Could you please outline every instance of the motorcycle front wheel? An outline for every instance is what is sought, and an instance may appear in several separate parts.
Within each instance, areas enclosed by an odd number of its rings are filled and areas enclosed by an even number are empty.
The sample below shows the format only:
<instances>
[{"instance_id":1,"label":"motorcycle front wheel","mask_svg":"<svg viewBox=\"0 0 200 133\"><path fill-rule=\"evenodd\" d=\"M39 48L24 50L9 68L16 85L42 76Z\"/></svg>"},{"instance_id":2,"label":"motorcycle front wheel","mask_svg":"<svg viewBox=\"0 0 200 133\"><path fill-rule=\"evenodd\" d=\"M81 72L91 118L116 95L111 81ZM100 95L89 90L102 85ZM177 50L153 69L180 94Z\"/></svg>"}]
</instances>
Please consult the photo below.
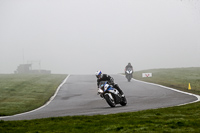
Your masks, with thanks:
<instances>
[{"instance_id":1,"label":"motorcycle front wheel","mask_svg":"<svg viewBox=\"0 0 200 133\"><path fill-rule=\"evenodd\" d=\"M130 76L132 75L128 75L127 78L128 82L130 82L132 77Z\"/></svg>"},{"instance_id":2,"label":"motorcycle front wheel","mask_svg":"<svg viewBox=\"0 0 200 133\"><path fill-rule=\"evenodd\" d=\"M108 103L110 107L115 107L115 105L116 105L114 100L111 99L109 95L105 95L104 97L107 102Z\"/></svg>"}]
</instances>

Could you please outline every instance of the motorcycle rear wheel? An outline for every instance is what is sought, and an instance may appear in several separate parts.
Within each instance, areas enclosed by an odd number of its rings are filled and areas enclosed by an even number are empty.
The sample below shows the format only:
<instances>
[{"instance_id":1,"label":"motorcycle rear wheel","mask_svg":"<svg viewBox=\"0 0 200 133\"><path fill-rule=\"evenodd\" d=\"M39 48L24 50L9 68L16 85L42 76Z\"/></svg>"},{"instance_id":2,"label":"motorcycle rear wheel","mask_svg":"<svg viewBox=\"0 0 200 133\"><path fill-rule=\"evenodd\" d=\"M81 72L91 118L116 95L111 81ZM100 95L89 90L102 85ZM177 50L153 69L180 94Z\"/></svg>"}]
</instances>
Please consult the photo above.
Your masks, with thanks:
<instances>
[{"instance_id":1,"label":"motorcycle rear wheel","mask_svg":"<svg viewBox=\"0 0 200 133\"><path fill-rule=\"evenodd\" d=\"M119 103L123 106L126 106L127 102L125 95L122 99L123 100Z\"/></svg>"}]
</instances>

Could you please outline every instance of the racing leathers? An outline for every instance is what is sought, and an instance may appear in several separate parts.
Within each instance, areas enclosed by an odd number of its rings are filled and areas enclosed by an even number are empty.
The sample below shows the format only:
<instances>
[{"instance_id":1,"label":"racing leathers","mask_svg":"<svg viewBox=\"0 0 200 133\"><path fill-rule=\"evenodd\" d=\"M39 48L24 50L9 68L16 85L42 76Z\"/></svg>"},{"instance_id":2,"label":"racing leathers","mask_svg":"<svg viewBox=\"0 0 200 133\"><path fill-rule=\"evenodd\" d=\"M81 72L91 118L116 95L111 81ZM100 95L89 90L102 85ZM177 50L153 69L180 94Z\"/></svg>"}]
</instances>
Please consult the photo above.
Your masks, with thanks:
<instances>
[{"instance_id":1,"label":"racing leathers","mask_svg":"<svg viewBox=\"0 0 200 133\"><path fill-rule=\"evenodd\" d=\"M103 81L108 81L110 85L111 85L118 90L121 95L123 96L123 91L119 88L118 84L116 84L115 85L114 80L110 75L104 74L103 74L98 78L97 79L97 87L99 87L100 82Z\"/></svg>"}]
</instances>

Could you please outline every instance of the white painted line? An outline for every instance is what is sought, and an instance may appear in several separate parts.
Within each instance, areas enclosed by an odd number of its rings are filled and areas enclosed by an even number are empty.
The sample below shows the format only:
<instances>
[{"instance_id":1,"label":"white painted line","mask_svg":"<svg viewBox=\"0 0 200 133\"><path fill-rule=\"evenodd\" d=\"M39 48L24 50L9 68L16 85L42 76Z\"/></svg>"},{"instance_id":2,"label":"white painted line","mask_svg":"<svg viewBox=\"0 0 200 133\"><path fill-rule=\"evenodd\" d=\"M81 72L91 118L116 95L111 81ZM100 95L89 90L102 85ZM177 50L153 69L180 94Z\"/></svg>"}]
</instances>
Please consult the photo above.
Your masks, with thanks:
<instances>
[{"instance_id":1,"label":"white painted line","mask_svg":"<svg viewBox=\"0 0 200 133\"><path fill-rule=\"evenodd\" d=\"M47 103L40 107L31 111L26 112L14 115L10 116L4 116L0 117L0 119L5 118L17 116L26 114L34 112L43 108L49 104L55 97L60 89L67 80L68 79L70 75L68 75L58 87L55 93L54 94Z\"/></svg>"},{"instance_id":2,"label":"white painted line","mask_svg":"<svg viewBox=\"0 0 200 133\"><path fill-rule=\"evenodd\" d=\"M176 106L186 105L187 104L198 102L200 101L200 96L198 95L187 92L182 91L172 88L157 84L143 81L134 79L135 78L131 78L135 81L140 82L153 85L156 86L157 86L168 89L181 93L194 96L198 99L197 100L192 102L181 104ZM120 75L125 77L125 75L121 75L120 73Z\"/></svg>"},{"instance_id":3,"label":"white painted line","mask_svg":"<svg viewBox=\"0 0 200 133\"><path fill-rule=\"evenodd\" d=\"M192 102L181 104L177 106L184 105L192 103L199 102L200 100L200 96L198 95L187 92L182 91L172 88L157 84L153 83L151 83L147 82L134 79L132 79L138 82L140 82L152 85L161 87L167 89L168 89L181 93L194 96L198 99L197 100Z\"/></svg>"}]
</instances>

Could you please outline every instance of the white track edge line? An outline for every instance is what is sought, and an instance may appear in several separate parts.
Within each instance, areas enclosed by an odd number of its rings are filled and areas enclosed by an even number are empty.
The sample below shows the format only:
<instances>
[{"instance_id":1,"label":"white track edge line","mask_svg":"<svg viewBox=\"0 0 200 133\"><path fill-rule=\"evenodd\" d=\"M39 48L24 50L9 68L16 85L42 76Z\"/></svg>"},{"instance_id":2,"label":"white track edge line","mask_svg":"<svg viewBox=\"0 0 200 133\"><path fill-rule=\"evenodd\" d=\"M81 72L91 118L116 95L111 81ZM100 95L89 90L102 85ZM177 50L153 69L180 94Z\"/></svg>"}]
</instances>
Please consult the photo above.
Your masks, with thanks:
<instances>
[{"instance_id":1,"label":"white track edge line","mask_svg":"<svg viewBox=\"0 0 200 133\"><path fill-rule=\"evenodd\" d=\"M193 96L194 96L198 99L195 101L191 102L178 105L177 106L185 105L188 104L198 102L200 101L200 96L198 95L187 92L182 91L172 88L157 84L143 81L139 80L137 80L133 78L133 80L134 80L138 82L142 82L147 84L151 84L152 85L157 86L171 90L181 93Z\"/></svg>"},{"instance_id":2,"label":"white track edge line","mask_svg":"<svg viewBox=\"0 0 200 133\"><path fill-rule=\"evenodd\" d=\"M9 116L4 116L0 117L0 119L4 118L13 117L26 114L34 112L45 107L46 106L54 99L61 87L62 85L63 87L63 85L67 80L69 78L70 74L69 74L58 87L56 91L52 97L51 97L49 101L42 106L38 108L31 111L26 112L22 113Z\"/></svg>"},{"instance_id":3,"label":"white track edge line","mask_svg":"<svg viewBox=\"0 0 200 133\"><path fill-rule=\"evenodd\" d=\"M200 95L198 95L187 92L182 91L172 88L157 84L143 81L134 79L135 78L132 78L134 81L141 82L148 84L150 84L156 86L157 86L171 90L181 93L194 96L198 99L197 100L192 102L182 104L176 105L179 106L184 105L192 103L199 102L200 100ZM125 75L120 74L120 75L125 77Z\"/></svg>"}]
</instances>

